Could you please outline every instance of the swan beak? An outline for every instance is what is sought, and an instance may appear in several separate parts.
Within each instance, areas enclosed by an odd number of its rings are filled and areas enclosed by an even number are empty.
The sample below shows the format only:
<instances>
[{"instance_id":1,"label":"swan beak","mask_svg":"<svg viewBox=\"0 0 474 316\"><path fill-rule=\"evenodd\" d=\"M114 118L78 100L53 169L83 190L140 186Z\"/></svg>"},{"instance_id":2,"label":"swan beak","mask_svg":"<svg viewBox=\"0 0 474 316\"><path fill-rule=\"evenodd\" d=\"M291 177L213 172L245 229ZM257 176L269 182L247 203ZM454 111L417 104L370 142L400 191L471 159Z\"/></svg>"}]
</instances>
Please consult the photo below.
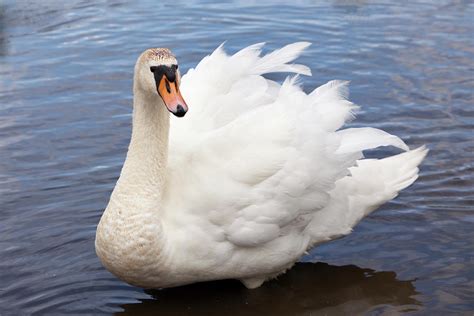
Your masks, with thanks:
<instances>
[{"instance_id":1,"label":"swan beak","mask_svg":"<svg viewBox=\"0 0 474 316\"><path fill-rule=\"evenodd\" d=\"M165 104L168 110L176 116L179 117L183 117L186 113L188 111L188 107L181 94L176 79L174 82L170 82L165 75L163 75L158 86L158 92Z\"/></svg>"}]
</instances>

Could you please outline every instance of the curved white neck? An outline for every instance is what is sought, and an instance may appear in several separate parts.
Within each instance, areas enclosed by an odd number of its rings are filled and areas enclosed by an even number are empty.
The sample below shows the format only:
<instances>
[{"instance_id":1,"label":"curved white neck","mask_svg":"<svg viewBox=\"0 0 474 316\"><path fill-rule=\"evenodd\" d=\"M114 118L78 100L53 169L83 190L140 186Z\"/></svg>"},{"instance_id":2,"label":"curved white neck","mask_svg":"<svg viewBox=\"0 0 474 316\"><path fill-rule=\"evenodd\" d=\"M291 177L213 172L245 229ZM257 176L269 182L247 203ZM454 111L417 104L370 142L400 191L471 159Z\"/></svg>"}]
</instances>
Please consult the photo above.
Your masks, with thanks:
<instances>
[{"instance_id":1,"label":"curved white neck","mask_svg":"<svg viewBox=\"0 0 474 316\"><path fill-rule=\"evenodd\" d=\"M102 216L97 228L96 241L96 251L99 257L108 270L130 283L134 283L147 285L145 276L149 275L149 269L153 268L155 264L160 265L162 256L167 256L163 250L165 238L160 218L157 214L160 210L162 191L166 174L168 147L169 123L169 113L158 95L146 95L138 89L134 88L134 102L132 135L126 159L119 178L113 191L108 205ZM147 256L143 255L142 249L147 249ZM158 273L157 278L161 277Z\"/></svg>"},{"instance_id":2,"label":"curved white neck","mask_svg":"<svg viewBox=\"0 0 474 316\"><path fill-rule=\"evenodd\" d=\"M168 148L169 122L169 113L158 94L146 94L141 90L134 87L134 101L132 134L127 156L120 177L114 190L114 199L118 198L121 200L125 199L129 201L140 201L140 205L131 205L125 201L120 201L126 203L128 207L132 209L139 206L142 208L146 205L156 210L161 199L161 194L165 178L167 162ZM136 211L142 212L147 210L141 209Z\"/></svg>"}]
</instances>

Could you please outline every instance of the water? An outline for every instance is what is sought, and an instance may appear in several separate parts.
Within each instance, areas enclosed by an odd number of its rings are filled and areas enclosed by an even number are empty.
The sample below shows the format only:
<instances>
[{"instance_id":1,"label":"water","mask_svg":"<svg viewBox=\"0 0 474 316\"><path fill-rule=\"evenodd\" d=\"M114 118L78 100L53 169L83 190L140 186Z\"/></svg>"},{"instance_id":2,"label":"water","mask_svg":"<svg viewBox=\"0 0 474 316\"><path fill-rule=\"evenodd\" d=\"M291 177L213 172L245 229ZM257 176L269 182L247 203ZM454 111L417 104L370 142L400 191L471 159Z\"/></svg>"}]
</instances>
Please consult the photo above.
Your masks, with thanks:
<instances>
[{"instance_id":1,"label":"water","mask_svg":"<svg viewBox=\"0 0 474 316\"><path fill-rule=\"evenodd\" d=\"M392 314L403 313L436 314L457 313L471 315L474 311L474 178L473 174L474 80L474 5L468 1L423 1L396 3L336 0L327 4L301 0L289 5L282 1L274 5L249 0L227 4L185 1L171 6L150 1L49 1L6 1L0 12L0 315L75 313L76 314L249 315ZM231 52L255 42L267 41L269 50L300 39L314 43L300 61L312 67L313 77L304 79L305 90L309 90L332 79L351 79L351 99L364 107L353 124L379 127L402 137L412 148L426 143L432 151L421 168L421 176L417 183L361 223L350 236L319 247L286 275L253 291L246 290L238 282L228 281L207 283L159 291L145 291L122 283L102 267L94 252L95 229L119 173L130 137L132 72L135 59L142 50L153 46L170 47L178 57L183 70L192 66L226 39L226 48Z\"/></svg>"}]
</instances>

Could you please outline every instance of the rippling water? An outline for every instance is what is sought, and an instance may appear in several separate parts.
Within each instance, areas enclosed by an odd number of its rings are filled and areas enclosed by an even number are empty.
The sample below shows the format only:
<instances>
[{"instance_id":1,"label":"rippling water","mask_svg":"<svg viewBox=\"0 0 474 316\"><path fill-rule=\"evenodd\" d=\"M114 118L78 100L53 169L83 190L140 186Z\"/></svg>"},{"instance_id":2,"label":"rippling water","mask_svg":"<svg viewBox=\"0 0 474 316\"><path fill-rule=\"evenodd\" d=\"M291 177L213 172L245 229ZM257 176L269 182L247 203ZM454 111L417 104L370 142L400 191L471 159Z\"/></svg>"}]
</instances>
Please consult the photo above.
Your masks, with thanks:
<instances>
[{"instance_id":1,"label":"rippling water","mask_svg":"<svg viewBox=\"0 0 474 316\"><path fill-rule=\"evenodd\" d=\"M474 313L474 200L473 196L474 62L474 7L471 1L420 1L398 4L387 1L335 0L327 4L310 1L297 1L290 5L283 1L266 5L259 1L240 1L227 4L185 1L171 6L144 0L135 4L124 1L8 1L0 6L0 315L81 313L96 314L229 315L316 315L353 313ZM95 229L119 173L130 137L132 72L135 59L141 51L152 46L170 47L179 58L182 69L191 67L226 39L226 48L232 52L252 43L266 41L269 49L302 39L314 43L300 61L312 67L313 77L304 79L305 89L309 90L332 79L352 80L351 99L364 107L353 124L379 127L402 137L412 148L426 143L432 151L423 164L418 182L361 223L350 236L317 248L290 272L252 292L233 281L214 282L158 291L145 291L122 283L102 267L94 252Z\"/></svg>"}]
</instances>

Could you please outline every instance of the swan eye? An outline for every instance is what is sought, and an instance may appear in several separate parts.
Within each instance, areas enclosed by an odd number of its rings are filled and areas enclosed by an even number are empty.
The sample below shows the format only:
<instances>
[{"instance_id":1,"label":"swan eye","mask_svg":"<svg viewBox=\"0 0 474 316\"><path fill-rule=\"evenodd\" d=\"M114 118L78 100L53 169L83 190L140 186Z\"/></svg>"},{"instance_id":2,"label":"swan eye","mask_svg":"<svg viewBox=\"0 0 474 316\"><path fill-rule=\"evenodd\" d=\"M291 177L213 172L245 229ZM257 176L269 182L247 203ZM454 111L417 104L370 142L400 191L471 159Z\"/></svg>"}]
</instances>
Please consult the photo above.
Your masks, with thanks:
<instances>
[{"instance_id":1,"label":"swan eye","mask_svg":"<svg viewBox=\"0 0 474 316\"><path fill-rule=\"evenodd\" d=\"M154 68L156 67L151 66L150 69L150 70L153 74L155 69Z\"/></svg>"}]
</instances>

